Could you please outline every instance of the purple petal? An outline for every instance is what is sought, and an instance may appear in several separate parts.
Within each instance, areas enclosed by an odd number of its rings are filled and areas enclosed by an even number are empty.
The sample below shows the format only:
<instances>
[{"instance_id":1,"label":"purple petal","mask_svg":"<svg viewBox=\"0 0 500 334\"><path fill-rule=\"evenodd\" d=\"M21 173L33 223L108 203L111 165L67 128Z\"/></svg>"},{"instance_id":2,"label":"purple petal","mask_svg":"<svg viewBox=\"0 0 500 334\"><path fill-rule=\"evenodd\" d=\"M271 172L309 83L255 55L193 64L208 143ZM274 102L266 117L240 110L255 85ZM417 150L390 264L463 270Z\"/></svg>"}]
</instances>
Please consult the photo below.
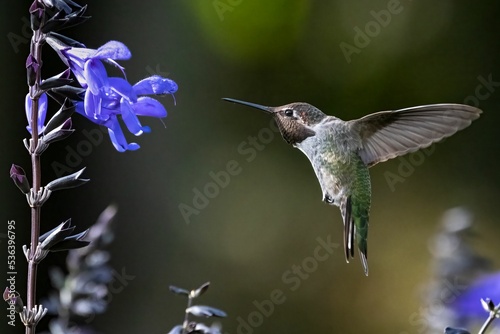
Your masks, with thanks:
<instances>
[{"instance_id":1,"label":"purple petal","mask_svg":"<svg viewBox=\"0 0 500 334\"><path fill-rule=\"evenodd\" d=\"M94 95L90 90L86 90L84 100L84 107L85 115L92 120L94 120L98 119L100 114L101 108L101 99L99 95Z\"/></svg>"},{"instance_id":2,"label":"purple petal","mask_svg":"<svg viewBox=\"0 0 500 334\"><path fill-rule=\"evenodd\" d=\"M77 57L73 57L70 53L63 50L62 52L63 58L62 56L63 61L65 59L67 64L77 79L77 80L82 87L86 88L87 86L86 77L85 79L84 72L85 60L82 59Z\"/></svg>"},{"instance_id":3,"label":"purple petal","mask_svg":"<svg viewBox=\"0 0 500 334\"><path fill-rule=\"evenodd\" d=\"M38 126L39 132L42 132L42 130L44 126L48 107L48 100L47 96L44 92L40 97L39 102L38 121Z\"/></svg>"},{"instance_id":4,"label":"purple petal","mask_svg":"<svg viewBox=\"0 0 500 334\"><path fill-rule=\"evenodd\" d=\"M94 95L98 95L103 87L108 87L108 80L107 73L104 66L100 60L95 59L91 59L86 62L84 66L84 75L89 88Z\"/></svg>"},{"instance_id":5,"label":"purple petal","mask_svg":"<svg viewBox=\"0 0 500 334\"><path fill-rule=\"evenodd\" d=\"M37 128L39 134L43 132L46 117L47 109L47 96L44 92L39 98L38 112L37 119ZM25 99L25 107L26 115L28 122L27 129L30 134L32 133L31 121L32 111L32 101L28 93Z\"/></svg>"},{"instance_id":6,"label":"purple petal","mask_svg":"<svg viewBox=\"0 0 500 334\"><path fill-rule=\"evenodd\" d=\"M80 101L75 103L75 111L80 114L86 117L87 116L85 112L84 105L84 103Z\"/></svg>"},{"instance_id":7,"label":"purple petal","mask_svg":"<svg viewBox=\"0 0 500 334\"><path fill-rule=\"evenodd\" d=\"M164 94L173 94L178 90L178 86L173 80L159 76L152 76L142 80L138 82L133 86L135 91L137 95L144 95L157 94L155 95Z\"/></svg>"},{"instance_id":8,"label":"purple petal","mask_svg":"<svg viewBox=\"0 0 500 334\"><path fill-rule=\"evenodd\" d=\"M147 133L151 131L149 127L143 127L140 122L136 115L135 115L131 105L126 101L122 101L121 106L121 112L122 118L129 131L135 135L138 136L145 132Z\"/></svg>"},{"instance_id":9,"label":"purple petal","mask_svg":"<svg viewBox=\"0 0 500 334\"><path fill-rule=\"evenodd\" d=\"M111 90L115 92L122 98L130 102L131 103L133 103L137 101L137 96L135 92L129 82L122 78L116 77L110 77L109 79L109 83Z\"/></svg>"},{"instance_id":10,"label":"purple petal","mask_svg":"<svg viewBox=\"0 0 500 334\"><path fill-rule=\"evenodd\" d=\"M98 49L95 55L96 58L103 59L126 60L131 58L131 53L127 47L123 43L116 41L109 41Z\"/></svg>"},{"instance_id":11,"label":"purple petal","mask_svg":"<svg viewBox=\"0 0 500 334\"><path fill-rule=\"evenodd\" d=\"M140 148L139 144L133 143L128 144L126 140L122 130L116 118L107 123L108 128L108 132L111 140L116 150L120 152L123 152L127 150L136 150Z\"/></svg>"},{"instance_id":12,"label":"purple petal","mask_svg":"<svg viewBox=\"0 0 500 334\"><path fill-rule=\"evenodd\" d=\"M77 62L79 62L83 64L86 60L96 57L98 50L87 48L83 48L69 47L60 51L68 58L72 61Z\"/></svg>"},{"instance_id":13,"label":"purple petal","mask_svg":"<svg viewBox=\"0 0 500 334\"><path fill-rule=\"evenodd\" d=\"M141 116L147 116L159 118L163 118L167 116L167 112L163 105L155 99L149 97L143 96L144 97L139 97L137 101L134 105L134 110L136 115Z\"/></svg>"}]
</instances>

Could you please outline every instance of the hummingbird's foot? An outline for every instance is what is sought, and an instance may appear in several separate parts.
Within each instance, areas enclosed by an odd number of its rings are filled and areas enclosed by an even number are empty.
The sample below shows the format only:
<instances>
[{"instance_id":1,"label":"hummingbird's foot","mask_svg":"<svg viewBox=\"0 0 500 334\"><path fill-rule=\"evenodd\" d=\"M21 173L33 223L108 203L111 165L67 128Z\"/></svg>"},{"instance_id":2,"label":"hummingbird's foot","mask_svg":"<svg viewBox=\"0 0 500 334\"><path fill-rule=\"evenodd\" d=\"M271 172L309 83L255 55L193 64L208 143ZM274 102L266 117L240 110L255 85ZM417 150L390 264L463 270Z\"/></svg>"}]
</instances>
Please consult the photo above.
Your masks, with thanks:
<instances>
[{"instance_id":1,"label":"hummingbird's foot","mask_svg":"<svg viewBox=\"0 0 500 334\"><path fill-rule=\"evenodd\" d=\"M328 204L333 204L334 202L334 201L333 197L328 194L324 194L323 199L324 202Z\"/></svg>"}]
</instances>

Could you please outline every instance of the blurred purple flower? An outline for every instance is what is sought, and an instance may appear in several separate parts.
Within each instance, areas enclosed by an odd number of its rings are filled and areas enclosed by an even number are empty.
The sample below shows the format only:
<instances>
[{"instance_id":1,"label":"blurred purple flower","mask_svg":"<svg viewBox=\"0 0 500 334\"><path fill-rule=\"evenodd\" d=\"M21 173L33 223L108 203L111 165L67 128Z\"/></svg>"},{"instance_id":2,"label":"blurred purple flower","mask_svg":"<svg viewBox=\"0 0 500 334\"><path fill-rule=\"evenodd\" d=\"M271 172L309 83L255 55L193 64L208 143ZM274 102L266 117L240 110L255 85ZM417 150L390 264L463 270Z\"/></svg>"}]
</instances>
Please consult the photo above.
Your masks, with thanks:
<instances>
[{"instance_id":1,"label":"blurred purple flower","mask_svg":"<svg viewBox=\"0 0 500 334\"><path fill-rule=\"evenodd\" d=\"M458 317L466 321L471 320L484 319L488 316L481 303L481 299L491 299L495 304L500 303L500 272L495 273L483 276L478 279L473 283L461 294L457 298L453 304L452 307Z\"/></svg>"},{"instance_id":2,"label":"blurred purple flower","mask_svg":"<svg viewBox=\"0 0 500 334\"><path fill-rule=\"evenodd\" d=\"M157 95L172 94L176 92L178 88L177 84L172 80L158 76L152 76L144 79L132 86L126 79L117 77L108 77L103 61L111 64L119 68L125 76L124 69L115 60L129 59L131 54L127 47L122 43L115 41L110 41L96 50L92 49L73 47L68 46L58 40L48 40L49 44L57 51L61 58L74 74L81 86L86 89L84 101L76 103L76 111L95 123L107 127L112 142L117 151L135 150L141 147L135 143L127 143L119 122L119 115L129 131L137 136L151 131L149 127L142 126L137 116L147 116L159 118L167 117L167 112L161 103L154 99L143 95Z\"/></svg>"},{"instance_id":3,"label":"blurred purple flower","mask_svg":"<svg viewBox=\"0 0 500 334\"><path fill-rule=\"evenodd\" d=\"M47 96L44 92L39 99L38 106L38 110L37 125L38 133L40 134L44 131L44 126L47 110ZM32 100L29 94L27 94L25 100L25 107L26 115L28 123L28 126L26 127L30 134L32 134L32 126L31 122L32 120Z\"/></svg>"}]
</instances>

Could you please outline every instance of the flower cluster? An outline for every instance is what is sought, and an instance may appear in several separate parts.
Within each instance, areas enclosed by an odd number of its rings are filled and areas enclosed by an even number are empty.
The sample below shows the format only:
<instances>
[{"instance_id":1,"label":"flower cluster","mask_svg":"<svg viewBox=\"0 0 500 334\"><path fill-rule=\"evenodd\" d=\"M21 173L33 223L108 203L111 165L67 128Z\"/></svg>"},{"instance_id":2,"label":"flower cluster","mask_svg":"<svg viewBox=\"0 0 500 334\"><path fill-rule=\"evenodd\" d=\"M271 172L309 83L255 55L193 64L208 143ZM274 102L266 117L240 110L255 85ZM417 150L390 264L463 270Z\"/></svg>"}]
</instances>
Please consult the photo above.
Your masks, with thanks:
<instances>
[{"instance_id":1,"label":"flower cluster","mask_svg":"<svg viewBox=\"0 0 500 334\"><path fill-rule=\"evenodd\" d=\"M40 82L36 91L31 90L27 96L25 105L28 122L27 130L32 133L33 99L38 97L37 130L41 136L47 136L47 131L44 125L47 111L47 94L71 111L75 111L92 122L107 128L112 143L117 151L137 150L140 146L136 143L128 143L120 123L123 122L129 132L137 136L151 131L149 127L142 125L138 116L147 116L157 118L167 117L167 111L161 103L148 95L157 95L174 94L179 88L173 80L156 75L148 77L134 84L129 83L126 77L124 68L117 61L131 59L131 52L122 42L110 41L96 49L86 48L84 44L55 32L56 31L85 21L89 17L83 16L87 7L81 7L69 0L49 1L36 0L31 7L33 26L38 28L38 40L47 42L57 53L68 69L60 74ZM40 79L40 63L35 54L30 54L27 60L28 82L31 87L36 87L37 79ZM109 77L104 64L116 67L121 71L123 77ZM73 86L72 74L76 79L78 86ZM73 105L69 108L67 100ZM54 13L47 9L58 10ZM70 113L64 114L69 117Z\"/></svg>"},{"instance_id":2,"label":"flower cluster","mask_svg":"<svg viewBox=\"0 0 500 334\"><path fill-rule=\"evenodd\" d=\"M136 136L150 132L150 128L140 123L138 116L147 116L159 118L167 117L167 111L160 102L146 95L157 95L172 94L176 92L178 88L177 84L171 79L155 76L148 77L132 85L124 78L118 77L108 77L104 62L118 67L125 76L124 69L115 61L129 59L131 55L130 51L122 42L110 41L96 50L85 48L68 46L56 38L50 37L46 40L57 52L62 60L70 69L75 76L78 82L85 91L83 100L76 103L76 111L94 123L107 127L112 143L118 151L135 150L140 146L135 143L127 143L119 122L120 116L128 130Z\"/></svg>"}]
</instances>

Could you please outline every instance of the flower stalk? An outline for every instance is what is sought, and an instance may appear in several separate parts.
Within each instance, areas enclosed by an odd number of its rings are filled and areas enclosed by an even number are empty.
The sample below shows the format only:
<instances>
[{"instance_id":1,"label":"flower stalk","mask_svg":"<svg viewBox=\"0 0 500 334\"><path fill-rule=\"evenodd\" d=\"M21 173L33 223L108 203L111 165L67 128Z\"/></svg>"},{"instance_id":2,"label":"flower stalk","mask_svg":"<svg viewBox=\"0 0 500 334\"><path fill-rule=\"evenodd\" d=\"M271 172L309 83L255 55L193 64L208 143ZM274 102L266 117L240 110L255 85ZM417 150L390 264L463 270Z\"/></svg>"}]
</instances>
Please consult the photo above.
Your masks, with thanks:
<instances>
[{"instance_id":1,"label":"flower stalk","mask_svg":"<svg viewBox=\"0 0 500 334\"><path fill-rule=\"evenodd\" d=\"M32 191L37 194L41 186L41 163L40 156L35 148L38 146L39 137L38 128L39 130L38 122L39 100L41 94L39 88L41 77L43 33L39 30L35 30L31 41L30 52L36 62L37 70L34 71L35 79L34 83L30 88L29 98L31 99L31 140L30 151L32 167ZM28 265L27 292L27 310L34 309L36 300L37 265L39 264L35 260L35 256L36 248L40 234L40 223L41 207L38 203L34 203L31 208L31 244ZM35 334L36 323L26 324L26 334Z\"/></svg>"},{"instance_id":2,"label":"flower stalk","mask_svg":"<svg viewBox=\"0 0 500 334\"><path fill-rule=\"evenodd\" d=\"M89 49L83 44L65 36L58 34L57 31L82 23L90 17L85 15L86 6L80 6L72 0L59 0L55 1L33 0L29 10L30 14L32 35L29 54L26 61L28 92L25 99L25 109L30 136L23 141L30 156L32 177L31 184L22 167L12 163L10 176L16 187L26 196L30 211L30 244L22 247L28 263L26 307L17 291L6 290L4 300L17 306L15 310L19 315L26 329L26 334L33 334L40 319L47 313L48 309L37 303L37 266L49 252L72 250L88 246L87 231L72 234L75 228L69 219L41 236L41 208L53 191L79 187L90 180L80 177L85 168L72 174L55 179L45 185L42 185L41 156L51 143L65 139L73 133L71 116L75 111L92 122L107 128L112 143L119 152L139 149L139 144L128 142L121 128L122 124L135 136L150 132L150 128L141 124L139 116L162 118L167 117L167 111L161 103L150 96L172 94L177 91L177 84L172 80L158 76L152 76L139 81L133 85L127 81L124 68L115 61L130 59L131 53L122 42L111 41L97 49ZM42 61L42 47L46 44L53 48L67 67L67 69L44 80L41 75ZM49 97L60 105L60 109L45 123L47 114ZM115 66L121 70L123 77L108 77L104 64Z\"/></svg>"}]
</instances>

